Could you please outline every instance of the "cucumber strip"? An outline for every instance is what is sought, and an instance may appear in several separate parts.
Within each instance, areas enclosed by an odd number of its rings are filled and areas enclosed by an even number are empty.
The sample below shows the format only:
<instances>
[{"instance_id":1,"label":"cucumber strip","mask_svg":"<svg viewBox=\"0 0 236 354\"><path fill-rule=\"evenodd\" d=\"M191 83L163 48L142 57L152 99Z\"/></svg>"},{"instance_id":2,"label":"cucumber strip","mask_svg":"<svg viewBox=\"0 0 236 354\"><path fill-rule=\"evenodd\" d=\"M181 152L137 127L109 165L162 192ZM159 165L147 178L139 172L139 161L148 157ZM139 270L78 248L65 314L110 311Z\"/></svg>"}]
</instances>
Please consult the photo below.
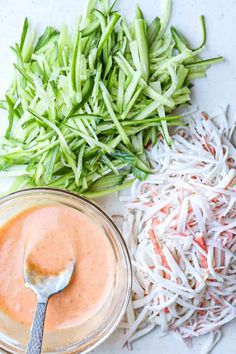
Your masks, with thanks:
<instances>
[{"instance_id":1,"label":"cucumber strip","mask_svg":"<svg viewBox=\"0 0 236 354\"><path fill-rule=\"evenodd\" d=\"M130 146L131 144L131 143L128 137L123 129L114 112L111 103L111 99L109 93L106 88L102 81L101 83L100 81L100 86L104 100L105 103L108 111L113 121L116 126L119 133L125 145Z\"/></svg>"},{"instance_id":2,"label":"cucumber strip","mask_svg":"<svg viewBox=\"0 0 236 354\"><path fill-rule=\"evenodd\" d=\"M163 15L161 19L161 27L158 36L158 38L160 38L165 34L169 21L171 13L171 10L172 4L171 0L165 0L164 3L164 10Z\"/></svg>"},{"instance_id":3,"label":"cucumber strip","mask_svg":"<svg viewBox=\"0 0 236 354\"><path fill-rule=\"evenodd\" d=\"M14 66L16 69L26 80L27 81L33 86L34 86L34 81L32 77L24 70L26 69L24 69L17 64L14 64Z\"/></svg>"},{"instance_id":4,"label":"cucumber strip","mask_svg":"<svg viewBox=\"0 0 236 354\"><path fill-rule=\"evenodd\" d=\"M99 21L96 21L92 23L87 26L81 30L81 33L82 37L86 37L90 35L96 31L98 28L99 30L100 25Z\"/></svg>"},{"instance_id":5,"label":"cucumber strip","mask_svg":"<svg viewBox=\"0 0 236 354\"><path fill-rule=\"evenodd\" d=\"M136 120L142 120L148 117L160 106L160 102L154 101L152 102L148 105L138 114L132 119Z\"/></svg>"},{"instance_id":6,"label":"cucumber strip","mask_svg":"<svg viewBox=\"0 0 236 354\"><path fill-rule=\"evenodd\" d=\"M25 18L23 26L22 35L21 33L20 43L19 47L21 52L22 53L26 38L28 31L29 25L28 20L29 19Z\"/></svg>"},{"instance_id":7,"label":"cucumber strip","mask_svg":"<svg viewBox=\"0 0 236 354\"><path fill-rule=\"evenodd\" d=\"M198 68L204 66L204 67L210 65L222 62L224 61L224 57L220 56L221 57L212 58L204 60L198 61L192 63L186 64L186 68L193 68L197 67Z\"/></svg>"},{"instance_id":8,"label":"cucumber strip","mask_svg":"<svg viewBox=\"0 0 236 354\"><path fill-rule=\"evenodd\" d=\"M117 100L117 107L120 113L121 112L122 112L123 107L124 93L124 92L125 74L123 70L119 69L118 80Z\"/></svg>"},{"instance_id":9,"label":"cucumber strip","mask_svg":"<svg viewBox=\"0 0 236 354\"><path fill-rule=\"evenodd\" d=\"M124 120L127 116L132 108L136 101L143 89L142 87L139 87L136 91L135 93L127 105L125 109L121 115L121 119Z\"/></svg>"},{"instance_id":10,"label":"cucumber strip","mask_svg":"<svg viewBox=\"0 0 236 354\"><path fill-rule=\"evenodd\" d=\"M133 77L133 78L126 90L124 97L124 105L123 103L124 108L126 108L132 97L140 80L141 76L141 72L139 72L137 71Z\"/></svg>"},{"instance_id":11,"label":"cucumber strip","mask_svg":"<svg viewBox=\"0 0 236 354\"><path fill-rule=\"evenodd\" d=\"M141 66L142 74L143 79L147 82L149 78L150 71L149 54L148 44L147 37L146 27L146 23L143 19L139 19L139 18L134 21L135 35L137 42Z\"/></svg>"},{"instance_id":12,"label":"cucumber strip","mask_svg":"<svg viewBox=\"0 0 236 354\"><path fill-rule=\"evenodd\" d=\"M161 22L159 17L155 17L155 18L148 27L147 33L149 45L151 46L158 36L161 26Z\"/></svg>"},{"instance_id":13,"label":"cucumber strip","mask_svg":"<svg viewBox=\"0 0 236 354\"><path fill-rule=\"evenodd\" d=\"M102 34L101 38L98 45L97 52L97 58L100 55L103 48L105 44L112 32L120 18L120 15L116 13L114 13L109 23Z\"/></svg>"},{"instance_id":14,"label":"cucumber strip","mask_svg":"<svg viewBox=\"0 0 236 354\"><path fill-rule=\"evenodd\" d=\"M197 51L201 49L205 46L207 38L206 28L205 19L205 18L202 14L200 17L201 28L202 30L202 41L198 48L193 49L193 51Z\"/></svg>"},{"instance_id":15,"label":"cucumber strip","mask_svg":"<svg viewBox=\"0 0 236 354\"><path fill-rule=\"evenodd\" d=\"M71 85L73 90L76 91L76 67L77 59L79 48L79 43L81 39L81 34L78 27L75 41L74 46L72 57L71 66Z\"/></svg>"}]
</instances>

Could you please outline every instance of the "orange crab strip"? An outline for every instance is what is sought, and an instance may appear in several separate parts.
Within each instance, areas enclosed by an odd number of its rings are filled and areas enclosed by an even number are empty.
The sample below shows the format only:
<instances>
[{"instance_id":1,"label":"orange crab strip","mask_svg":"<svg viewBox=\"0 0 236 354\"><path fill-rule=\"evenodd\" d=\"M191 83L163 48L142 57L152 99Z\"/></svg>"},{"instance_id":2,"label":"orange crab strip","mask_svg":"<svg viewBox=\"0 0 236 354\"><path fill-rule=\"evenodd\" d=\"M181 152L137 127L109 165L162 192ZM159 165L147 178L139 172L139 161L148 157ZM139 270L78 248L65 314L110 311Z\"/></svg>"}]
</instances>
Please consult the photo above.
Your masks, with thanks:
<instances>
[{"instance_id":1,"label":"orange crab strip","mask_svg":"<svg viewBox=\"0 0 236 354\"><path fill-rule=\"evenodd\" d=\"M201 235L202 236L197 236L194 241L205 251L208 252L207 246L205 240L203 236ZM200 255L200 261L203 268L207 268L208 267L207 262L207 257L201 254Z\"/></svg>"},{"instance_id":2,"label":"orange crab strip","mask_svg":"<svg viewBox=\"0 0 236 354\"><path fill-rule=\"evenodd\" d=\"M168 263L160 245L157 240L155 234L153 230L149 230L148 234L151 241L152 242L155 253L159 255L161 259L162 265L168 269L171 270L171 269Z\"/></svg>"}]
</instances>

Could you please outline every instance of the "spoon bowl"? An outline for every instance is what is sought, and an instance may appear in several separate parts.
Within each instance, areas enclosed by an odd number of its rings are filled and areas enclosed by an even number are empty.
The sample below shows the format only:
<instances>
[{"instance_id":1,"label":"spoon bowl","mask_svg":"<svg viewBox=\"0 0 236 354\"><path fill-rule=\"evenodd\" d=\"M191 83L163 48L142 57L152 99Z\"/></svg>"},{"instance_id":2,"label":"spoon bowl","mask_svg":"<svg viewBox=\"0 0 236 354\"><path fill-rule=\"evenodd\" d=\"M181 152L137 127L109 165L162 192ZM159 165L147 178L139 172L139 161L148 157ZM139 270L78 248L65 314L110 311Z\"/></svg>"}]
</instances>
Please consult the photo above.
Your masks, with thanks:
<instances>
[{"instance_id":1,"label":"spoon bowl","mask_svg":"<svg viewBox=\"0 0 236 354\"><path fill-rule=\"evenodd\" d=\"M46 300L51 296L61 291L68 286L75 268L75 260L71 260L67 265L66 269L62 271L55 275L44 275L39 273L34 269L30 269L27 265L25 261L24 265L23 274L26 287L31 289L37 296L38 300L39 301L43 302L43 300Z\"/></svg>"}]
</instances>

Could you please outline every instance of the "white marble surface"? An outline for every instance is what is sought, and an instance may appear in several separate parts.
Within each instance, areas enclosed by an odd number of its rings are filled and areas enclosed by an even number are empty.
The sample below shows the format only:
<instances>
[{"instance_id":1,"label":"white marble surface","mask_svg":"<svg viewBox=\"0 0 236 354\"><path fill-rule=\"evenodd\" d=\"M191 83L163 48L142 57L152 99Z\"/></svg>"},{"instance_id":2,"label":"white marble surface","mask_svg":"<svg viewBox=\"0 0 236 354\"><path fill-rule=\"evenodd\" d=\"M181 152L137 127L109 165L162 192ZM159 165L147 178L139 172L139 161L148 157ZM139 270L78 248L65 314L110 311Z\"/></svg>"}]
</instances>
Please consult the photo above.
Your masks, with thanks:
<instances>
[{"instance_id":1,"label":"white marble surface","mask_svg":"<svg viewBox=\"0 0 236 354\"><path fill-rule=\"evenodd\" d=\"M203 55L204 57L221 55L225 55L225 63L217 65L210 69L206 79L201 79L194 83L193 96L193 104L198 106L203 110L208 111L213 114L220 105L230 104L232 118L236 112L236 34L236 0L173 0L173 12L171 22L186 34L195 46L201 41L201 33L199 23L199 16L203 13L206 17L208 37L206 50ZM0 0L0 95L4 94L10 80L12 71L11 64L13 57L8 45L18 41L24 17L28 17L31 25L39 30L48 24L59 27L62 22L73 23L77 14L81 13L85 6L85 0ZM158 340L154 332L134 344L132 353L159 354L200 354L208 338L205 338L195 341L191 350L171 335ZM223 329L223 338L213 351L214 354L236 354L236 324L233 323ZM95 354L123 354L131 353L126 349L120 349L119 344L120 334L116 332L107 341L94 351ZM161 3L165 0L137 0L141 6L148 20L161 12ZM118 7L128 16L132 16L136 1L130 0L118 0ZM104 205L108 212L114 211L119 208L115 197L105 199ZM4 115L0 111L0 132L4 131Z\"/></svg>"}]
</instances>

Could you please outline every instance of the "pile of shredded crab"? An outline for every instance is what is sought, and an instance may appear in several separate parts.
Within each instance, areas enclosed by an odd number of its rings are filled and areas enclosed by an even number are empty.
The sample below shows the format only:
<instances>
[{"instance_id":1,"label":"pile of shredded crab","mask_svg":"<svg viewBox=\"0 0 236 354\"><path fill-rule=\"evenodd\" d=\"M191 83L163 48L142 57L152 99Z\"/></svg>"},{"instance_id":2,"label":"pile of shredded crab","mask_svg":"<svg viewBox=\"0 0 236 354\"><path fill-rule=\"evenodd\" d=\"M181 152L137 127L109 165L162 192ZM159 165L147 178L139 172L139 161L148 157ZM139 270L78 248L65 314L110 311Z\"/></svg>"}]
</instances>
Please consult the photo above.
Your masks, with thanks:
<instances>
[{"instance_id":1,"label":"pile of shredded crab","mask_svg":"<svg viewBox=\"0 0 236 354\"><path fill-rule=\"evenodd\" d=\"M126 211L124 225L124 234L130 250L134 273L133 294L123 325L127 330L123 342L131 342L157 327L162 334L172 331L178 333L187 343L191 343L191 338L209 333L217 333L220 327L236 318L236 163L236 150L233 143L234 125L230 125L223 111L220 117L209 118L205 112L196 118L188 120L188 124L174 131L171 148L165 141L161 141L149 151L149 158L155 171L146 181L134 183L130 196L122 197L126 202Z\"/></svg>"}]
</instances>

